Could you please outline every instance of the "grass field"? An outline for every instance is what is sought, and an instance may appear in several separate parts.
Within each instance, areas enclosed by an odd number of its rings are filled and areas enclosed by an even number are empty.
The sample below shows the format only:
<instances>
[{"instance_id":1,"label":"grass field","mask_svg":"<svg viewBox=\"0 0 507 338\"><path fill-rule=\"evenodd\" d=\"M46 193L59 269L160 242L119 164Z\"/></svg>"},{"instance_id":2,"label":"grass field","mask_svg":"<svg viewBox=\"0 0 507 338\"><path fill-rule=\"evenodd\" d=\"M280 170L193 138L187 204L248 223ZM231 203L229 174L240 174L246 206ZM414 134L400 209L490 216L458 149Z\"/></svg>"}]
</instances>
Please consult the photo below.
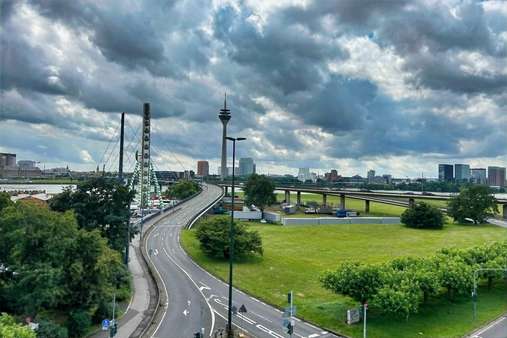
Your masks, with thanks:
<instances>
[{"instance_id":1,"label":"grass field","mask_svg":"<svg viewBox=\"0 0 507 338\"><path fill-rule=\"evenodd\" d=\"M399 256L427 256L444 247L467 247L496 240L507 239L507 230L489 225L474 226L446 225L444 230L418 230L406 228L400 225L343 225L287 227L249 223L252 229L258 230L263 239L264 254L263 258L253 258L237 263L235 270L235 282L238 287L278 307L285 306L287 292L293 289L299 316L332 330L354 337L361 337L361 325L348 326L344 322L346 309L357 305L353 300L330 292L321 287L318 278L325 269L333 269L345 261L360 261L372 263L383 262ZM435 299L421 308L421 312L411 317L408 321L383 317L371 310L368 325L369 337L459 337L507 310L507 285L502 284L489 291L481 289L479 293L478 318L476 322L472 322L472 304L469 299L462 299L452 303L444 299ZM190 255L207 270L223 279L227 276L228 266L226 262L211 259L203 255L192 231L183 231L181 239L182 244Z\"/></svg>"}]
</instances>

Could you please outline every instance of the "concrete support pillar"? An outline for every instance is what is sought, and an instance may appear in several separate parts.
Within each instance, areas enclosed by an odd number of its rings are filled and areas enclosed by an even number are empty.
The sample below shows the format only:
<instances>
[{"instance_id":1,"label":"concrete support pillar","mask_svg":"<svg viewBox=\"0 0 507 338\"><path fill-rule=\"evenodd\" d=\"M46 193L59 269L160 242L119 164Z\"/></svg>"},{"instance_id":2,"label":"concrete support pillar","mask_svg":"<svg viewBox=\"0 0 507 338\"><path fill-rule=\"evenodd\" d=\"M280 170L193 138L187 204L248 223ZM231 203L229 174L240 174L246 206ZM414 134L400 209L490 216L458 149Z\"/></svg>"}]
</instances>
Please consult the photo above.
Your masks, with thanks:
<instances>
[{"instance_id":1,"label":"concrete support pillar","mask_svg":"<svg viewBox=\"0 0 507 338\"><path fill-rule=\"evenodd\" d=\"M503 210L503 218L507 220L507 204L503 204L502 208Z\"/></svg>"},{"instance_id":2,"label":"concrete support pillar","mask_svg":"<svg viewBox=\"0 0 507 338\"><path fill-rule=\"evenodd\" d=\"M327 204L327 194L323 194L323 205L326 206Z\"/></svg>"},{"instance_id":3,"label":"concrete support pillar","mask_svg":"<svg viewBox=\"0 0 507 338\"><path fill-rule=\"evenodd\" d=\"M290 192L291 191L287 190L285 192L285 199L286 203L290 204Z\"/></svg>"},{"instance_id":4,"label":"concrete support pillar","mask_svg":"<svg viewBox=\"0 0 507 338\"><path fill-rule=\"evenodd\" d=\"M409 198L409 207L411 208L415 207L415 199L413 198Z\"/></svg>"},{"instance_id":5,"label":"concrete support pillar","mask_svg":"<svg viewBox=\"0 0 507 338\"><path fill-rule=\"evenodd\" d=\"M299 191L297 191L297 206L300 206L301 204L301 192Z\"/></svg>"},{"instance_id":6,"label":"concrete support pillar","mask_svg":"<svg viewBox=\"0 0 507 338\"><path fill-rule=\"evenodd\" d=\"M346 208L345 201L345 196L346 195L342 194L340 196L340 209L344 209Z\"/></svg>"},{"instance_id":7,"label":"concrete support pillar","mask_svg":"<svg viewBox=\"0 0 507 338\"><path fill-rule=\"evenodd\" d=\"M370 202L369 200L365 200L365 213L369 213L370 211Z\"/></svg>"}]
</instances>

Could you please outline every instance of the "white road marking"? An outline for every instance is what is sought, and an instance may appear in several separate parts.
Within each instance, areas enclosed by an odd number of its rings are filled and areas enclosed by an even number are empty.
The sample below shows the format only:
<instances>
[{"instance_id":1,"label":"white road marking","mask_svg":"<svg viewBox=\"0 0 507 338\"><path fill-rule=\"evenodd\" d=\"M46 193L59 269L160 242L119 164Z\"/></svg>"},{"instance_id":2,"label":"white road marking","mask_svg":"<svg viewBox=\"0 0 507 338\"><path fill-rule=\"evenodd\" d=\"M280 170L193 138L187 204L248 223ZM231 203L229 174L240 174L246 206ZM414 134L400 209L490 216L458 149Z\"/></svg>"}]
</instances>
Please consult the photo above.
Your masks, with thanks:
<instances>
[{"instance_id":1,"label":"white road marking","mask_svg":"<svg viewBox=\"0 0 507 338\"><path fill-rule=\"evenodd\" d=\"M190 306L191 305L191 301L189 300L187 300L187 305Z\"/></svg>"},{"instance_id":2,"label":"white road marking","mask_svg":"<svg viewBox=\"0 0 507 338\"><path fill-rule=\"evenodd\" d=\"M212 319L211 317L212 322L210 332L210 337L211 337L214 330L215 320L215 318L213 310L210 304L201 290L199 290L199 291L204 299L210 310ZM180 269L181 269L192 282L196 287L198 290L199 288L196 282L191 278L189 273L186 271L171 257L169 255L164 247L163 249L167 257Z\"/></svg>"},{"instance_id":3,"label":"white road marking","mask_svg":"<svg viewBox=\"0 0 507 338\"><path fill-rule=\"evenodd\" d=\"M200 291L205 290L211 290L211 288L206 286L202 286L198 288L200 289L198 290L202 290Z\"/></svg>"},{"instance_id":4,"label":"white road marking","mask_svg":"<svg viewBox=\"0 0 507 338\"><path fill-rule=\"evenodd\" d=\"M309 335L308 338L312 338L319 337L319 334L314 333L314 334Z\"/></svg>"},{"instance_id":5,"label":"white road marking","mask_svg":"<svg viewBox=\"0 0 507 338\"><path fill-rule=\"evenodd\" d=\"M249 311L251 313L256 316L265 320L271 323L272 323L272 321L264 316L261 315L256 313L257 312Z\"/></svg>"},{"instance_id":6,"label":"white road marking","mask_svg":"<svg viewBox=\"0 0 507 338\"><path fill-rule=\"evenodd\" d=\"M190 310L189 312L186 308L183 312L183 313L186 317L190 312Z\"/></svg>"}]
</instances>

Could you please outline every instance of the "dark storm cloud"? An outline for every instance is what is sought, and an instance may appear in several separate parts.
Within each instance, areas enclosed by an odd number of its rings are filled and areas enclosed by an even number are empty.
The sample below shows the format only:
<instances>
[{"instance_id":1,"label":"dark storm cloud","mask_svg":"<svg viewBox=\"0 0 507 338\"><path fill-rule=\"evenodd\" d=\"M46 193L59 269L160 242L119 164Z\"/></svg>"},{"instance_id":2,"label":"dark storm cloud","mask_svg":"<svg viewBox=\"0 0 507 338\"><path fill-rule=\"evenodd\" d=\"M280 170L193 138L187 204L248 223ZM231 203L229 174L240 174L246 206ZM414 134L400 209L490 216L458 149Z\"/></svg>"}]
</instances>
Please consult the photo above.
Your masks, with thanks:
<instances>
[{"instance_id":1,"label":"dark storm cloud","mask_svg":"<svg viewBox=\"0 0 507 338\"><path fill-rule=\"evenodd\" d=\"M54 0L46 1L2 1L0 103L0 121L17 120L32 124L48 124L82 138L102 140L120 111L141 115L143 101L151 103L156 147L165 153L165 148L195 158L213 159L218 155L220 146L220 125L216 117L223 100L223 92L227 90L233 118L228 128L231 135L254 136L262 141L246 142L241 148L247 155L251 150L264 159L284 157L289 165L299 165L323 155L333 158L356 158L393 155L438 154L453 156L499 156L506 151L494 144L505 134L498 111L507 107L507 74L502 70L507 54L506 42L502 36L507 30L507 18L500 12L485 12L481 3L469 1L424 2L420 1L394 1L314 0L304 6L290 5L277 8L264 17L242 2L215 8L208 0L160 2L156 0L99 2ZM343 42L365 36L382 51L393 53L400 59L400 67L406 74L403 94L420 89L432 89L430 97L411 95L393 97L363 69L367 62L348 74L330 72L330 64L340 65L353 60ZM492 110L488 119L466 113L477 97L487 98ZM283 110L283 120L261 122L273 110ZM63 111L58 103L62 100L81 109ZM478 63L467 57L470 53L487 65L474 69ZM30 21L31 10L47 20ZM477 146L463 150L463 140L475 142ZM60 42L59 29L71 40L67 49L64 36ZM44 31L43 35L30 35L32 27ZM386 64L384 77L396 76ZM309 154L308 147L320 147ZM61 52L66 58L55 57Z\"/></svg>"},{"instance_id":2,"label":"dark storm cloud","mask_svg":"<svg viewBox=\"0 0 507 338\"><path fill-rule=\"evenodd\" d=\"M252 21L253 14L247 10L239 13L229 6L218 9L214 19L214 26L215 36L225 44L226 54L235 62L251 69L261 77L263 81L274 89L278 90L284 95L300 91L305 91L318 84L323 80L320 68L324 62L333 59L344 57L344 52L330 40L326 38L319 40L312 36L310 32L306 31L299 25L292 24L286 25L275 19L271 19L267 25L260 31Z\"/></svg>"}]
</instances>

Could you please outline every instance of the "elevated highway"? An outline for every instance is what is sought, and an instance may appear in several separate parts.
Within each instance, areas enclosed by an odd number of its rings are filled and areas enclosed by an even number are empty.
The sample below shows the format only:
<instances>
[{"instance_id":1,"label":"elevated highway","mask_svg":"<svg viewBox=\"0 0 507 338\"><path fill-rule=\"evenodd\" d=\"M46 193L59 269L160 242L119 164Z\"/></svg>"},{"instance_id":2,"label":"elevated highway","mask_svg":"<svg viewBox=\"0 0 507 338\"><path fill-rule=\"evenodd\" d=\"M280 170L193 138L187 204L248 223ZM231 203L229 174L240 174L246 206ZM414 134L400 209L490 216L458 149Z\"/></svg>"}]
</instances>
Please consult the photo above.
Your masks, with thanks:
<instances>
[{"instance_id":1,"label":"elevated highway","mask_svg":"<svg viewBox=\"0 0 507 338\"><path fill-rule=\"evenodd\" d=\"M322 204L327 204L327 196L340 196L340 208L344 209L346 206L346 198L356 199L365 201L365 212L369 212L370 208L370 202L374 202L392 205L407 207L413 206L417 200L449 201L451 196L420 194L396 192L363 191L345 190L322 188L300 187L295 186L277 186L274 190L285 191L285 200L290 203L292 193L296 193L296 204L301 206L301 193L309 193L322 195ZM497 202L503 210L503 217L507 220L507 199L497 199ZM218 184L227 191L231 184ZM445 212L445 208L440 209ZM238 184L236 187L241 188Z\"/></svg>"}]
</instances>

